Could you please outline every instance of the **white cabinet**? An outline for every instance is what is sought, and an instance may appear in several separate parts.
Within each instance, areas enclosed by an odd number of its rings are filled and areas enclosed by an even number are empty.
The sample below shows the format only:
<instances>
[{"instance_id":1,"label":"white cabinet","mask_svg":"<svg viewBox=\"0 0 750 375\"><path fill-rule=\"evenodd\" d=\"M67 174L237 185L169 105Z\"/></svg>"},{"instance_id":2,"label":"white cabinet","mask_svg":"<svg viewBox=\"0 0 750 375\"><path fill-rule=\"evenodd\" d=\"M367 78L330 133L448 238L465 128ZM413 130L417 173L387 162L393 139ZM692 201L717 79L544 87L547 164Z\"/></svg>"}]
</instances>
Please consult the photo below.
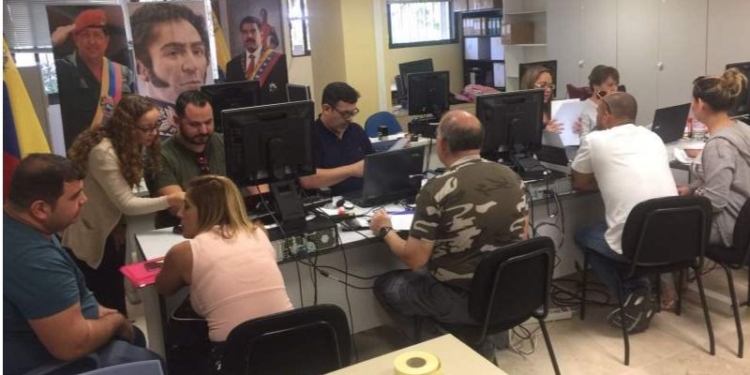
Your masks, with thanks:
<instances>
[{"instance_id":1,"label":"white cabinet","mask_svg":"<svg viewBox=\"0 0 750 375\"><path fill-rule=\"evenodd\" d=\"M600 64L613 65L617 64L617 0L557 0L549 2L547 7L548 49L549 58L558 61L558 73L557 82L561 89L557 89L558 97L566 97L565 85L569 83L578 86L585 86L588 82L588 75L593 67Z\"/></svg>"},{"instance_id":2,"label":"white cabinet","mask_svg":"<svg viewBox=\"0 0 750 375\"><path fill-rule=\"evenodd\" d=\"M708 0L619 0L617 11L617 66L621 76L621 81L635 97L639 105L637 123L646 124L652 121L655 109L689 102L692 89L692 80L706 73L706 34Z\"/></svg>"},{"instance_id":3,"label":"white cabinet","mask_svg":"<svg viewBox=\"0 0 750 375\"><path fill-rule=\"evenodd\" d=\"M534 33L533 42L529 43L510 45L505 45L506 81L506 90L511 91L518 90L520 80L518 67L520 63L548 60L546 48L548 35L547 26L547 14L546 9L548 2L547 0L503 0L503 11L504 23L523 22L529 22L533 23ZM553 3L558 0L550 0L549 3Z\"/></svg>"}]
</instances>

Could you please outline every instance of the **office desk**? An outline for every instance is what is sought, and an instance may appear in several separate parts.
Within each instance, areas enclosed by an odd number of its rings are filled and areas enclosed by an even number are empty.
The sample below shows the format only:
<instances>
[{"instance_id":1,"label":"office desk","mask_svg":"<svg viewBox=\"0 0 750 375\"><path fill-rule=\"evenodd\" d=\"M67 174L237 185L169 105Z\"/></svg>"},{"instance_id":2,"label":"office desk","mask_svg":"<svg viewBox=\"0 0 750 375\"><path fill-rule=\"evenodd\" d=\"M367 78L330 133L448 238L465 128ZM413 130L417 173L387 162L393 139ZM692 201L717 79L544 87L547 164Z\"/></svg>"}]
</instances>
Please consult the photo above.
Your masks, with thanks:
<instances>
[{"instance_id":1,"label":"office desk","mask_svg":"<svg viewBox=\"0 0 750 375\"><path fill-rule=\"evenodd\" d=\"M377 357L330 373L327 375L392 375L394 371L394 359L403 352L418 350L434 354L440 361L443 375L467 374L478 375L506 375L508 374L478 354L452 335L449 334Z\"/></svg>"},{"instance_id":2,"label":"office desk","mask_svg":"<svg viewBox=\"0 0 750 375\"><path fill-rule=\"evenodd\" d=\"M315 273L309 266L295 262L287 262L279 265L292 304L296 307L312 305L317 291L317 302L335 304L343 308L353 322L353 333L356 333L390 323L388 316L381 309L371 290L346 287L341 283L346 277L335 270L325 269L337 280L317 275L317 289L312 282ZM312 258L318 266L335 267L359 276L375 276L391 270L405 268L382 241L375 238L369 230L359 232L339 231L343 249L328 252ZM577 226L603 218L603 204L599 194L574 194L561 197L561 204L566 215L564 228L566 233L565 237L554 228L545 226L539 230L540 235L549 236L557 243L564 242L558 250L561 259L555 270L555 278L575 272L574 262L581 256L571 238ZM179 294L167 297L160 297L152 285L139 289L145 315L149 348L164 355L164 318L181 303L189 289L184 287ZM184 239L169 228L136 233L137 243L140 249L139 255L144 261L164 256L170 247ZM533 203L535 224L557 220L547 216L547 206L543 200ZM363 287L371 287L372 280L360 280L350 277L348 283ZM349 314L347 299L351 305L351 314Z\"/></svg>"}]
</instances>

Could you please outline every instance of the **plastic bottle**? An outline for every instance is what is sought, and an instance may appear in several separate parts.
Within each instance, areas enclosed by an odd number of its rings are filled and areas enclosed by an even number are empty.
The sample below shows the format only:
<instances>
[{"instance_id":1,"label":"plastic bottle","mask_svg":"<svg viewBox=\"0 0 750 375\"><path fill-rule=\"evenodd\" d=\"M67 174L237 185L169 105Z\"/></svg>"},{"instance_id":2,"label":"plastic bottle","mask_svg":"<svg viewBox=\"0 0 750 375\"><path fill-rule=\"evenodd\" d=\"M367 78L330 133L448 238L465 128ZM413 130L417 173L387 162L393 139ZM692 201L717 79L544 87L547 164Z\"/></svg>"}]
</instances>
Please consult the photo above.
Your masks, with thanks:
<instances>
[{"instance_id":1,"label":"plastic bottle","mask_svg":"<svg viewBox=\"0 0 750 375\"><path fill-rule=\"evenodd\" d=\"M683 136L684 139L690 139L692 135L693 129L693 117L689 116L687 119L685 128Z\"/></svg>"},{"instance_id":2,"label":"plastic bottle","mask_svg":"<svg viewBox=\"0 0 750 375\"><path fill-rule=\"evenodd\" d=\"M705 124L699 121L695 120L694 119L692 126L692 137L694 141L704 141L706 136L706 132L707 130Z\"/></svg>"}]
</instances>

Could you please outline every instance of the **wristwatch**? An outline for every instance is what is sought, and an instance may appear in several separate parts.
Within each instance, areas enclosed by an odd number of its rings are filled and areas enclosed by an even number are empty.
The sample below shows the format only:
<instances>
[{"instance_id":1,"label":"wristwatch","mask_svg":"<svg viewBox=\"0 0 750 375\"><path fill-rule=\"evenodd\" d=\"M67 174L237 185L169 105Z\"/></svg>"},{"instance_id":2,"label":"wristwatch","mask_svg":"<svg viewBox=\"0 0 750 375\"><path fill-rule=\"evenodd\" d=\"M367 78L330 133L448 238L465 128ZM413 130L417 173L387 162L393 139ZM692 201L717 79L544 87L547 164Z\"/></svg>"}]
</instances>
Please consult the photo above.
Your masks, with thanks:
<instances>
[{"instance_id":1,"label":"wristwatch","mask_svg":"<svg viewBox=\"0 0 750 375\"><path fill-rule=\"evenodd\" d=\"M378 232L378 237L382 239L383 238L393 229L391 226L385 226L381 228L380 229Z\"/></svg>"}]
</instances>

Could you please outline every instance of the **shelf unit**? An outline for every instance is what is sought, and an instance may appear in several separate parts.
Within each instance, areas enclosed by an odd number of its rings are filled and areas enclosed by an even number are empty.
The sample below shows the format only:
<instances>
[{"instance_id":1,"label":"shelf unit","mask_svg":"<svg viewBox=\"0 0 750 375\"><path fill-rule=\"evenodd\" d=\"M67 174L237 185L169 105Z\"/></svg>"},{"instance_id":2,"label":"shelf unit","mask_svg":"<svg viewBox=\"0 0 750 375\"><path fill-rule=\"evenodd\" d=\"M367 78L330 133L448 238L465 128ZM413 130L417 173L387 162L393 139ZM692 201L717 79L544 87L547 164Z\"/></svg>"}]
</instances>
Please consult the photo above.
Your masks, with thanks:
<instances>
[{"instance_id":1,"label":"shelf unit","mask_svg":"<svg viewBox=\"0 0 750 375\"><path fill-rule=\"evenodd\" d=\"M508 30L512 24L530 24L533 30L525 30L527 33L521 42L511 43L506 39L505 49L506 53L506 87L508 91L519 90L520 80L518 68L520 63L547 60L547 0L505 0L503 10L504 32L511 31L511 37L514 30Z\"/></svg>"},{"instance_id":2,"label":"shelf unit","mask_svg":"<svg viewBox=\"0 0 750 375\"><path fill-rule=\"evenodd\" d=\"M505 91L505 50L501 40L502 14L502 8L472 10L457 13L459 27L463 50L463 68L464 86L473 83L493 87L501 91Z\"/></svg>"}]
</instances>

